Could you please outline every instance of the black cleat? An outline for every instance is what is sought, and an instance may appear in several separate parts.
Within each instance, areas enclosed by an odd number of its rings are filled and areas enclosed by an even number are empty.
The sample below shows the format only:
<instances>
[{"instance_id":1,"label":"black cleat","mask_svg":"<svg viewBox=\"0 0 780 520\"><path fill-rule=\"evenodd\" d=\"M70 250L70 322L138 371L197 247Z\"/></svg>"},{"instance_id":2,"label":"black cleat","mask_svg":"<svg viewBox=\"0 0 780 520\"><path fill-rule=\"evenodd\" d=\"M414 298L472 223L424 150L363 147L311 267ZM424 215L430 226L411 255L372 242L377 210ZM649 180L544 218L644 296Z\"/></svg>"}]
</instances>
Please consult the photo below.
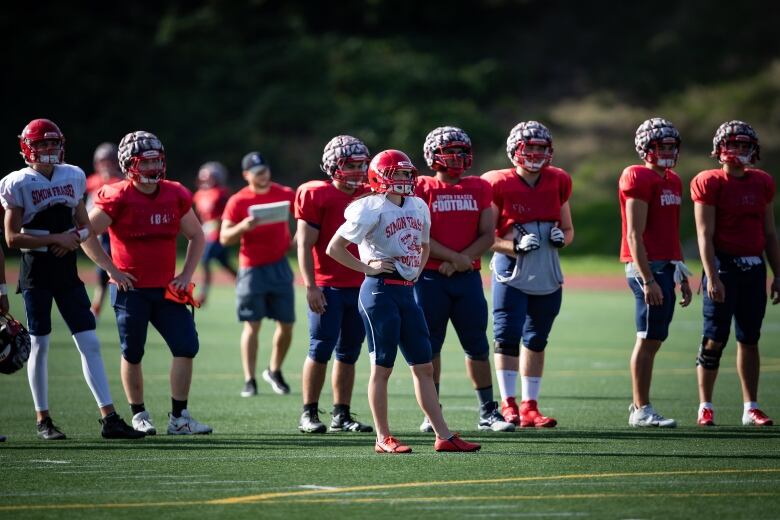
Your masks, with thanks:
<instances>
[{"instance_id":1,"label":"black cleat","mask_svg":"<svg viewBox=\"0 0 780 520\"><path fill-rule=\"evenodd\" d=\"M62 440L66 439L66 435L55 426L53 424L51 417L47 417L37 423L37 433L38 437L44 440Z\"/></svg>"},{"instance_id":2,"label":"black cleat","mask_svg":"<svg viewBox=\"0 0 780 520\"><path fill-rule=\"evenodd\" d=\"M98 420L102 424L101 433L102 437L108 439L139 439L145 437L145 433L134 429L126 423L115 411L104 418Z\"/></svg>"},{"instance_id":3,"label":"black cleat","mask_svg":"<svg viewBox=\"0 0 780 520\"><path fill-rule=\"evenodd\" d=\"M373 432L373 427L369 425L361 423L355 419L351 413L340 413L333 416L330 426L330 432Z\"/></svg>"},{"instance_id":4,"label":"black cleat","mask_svg":"<svg viewBox=\"0 0 780 520\"><path fill-rule=\"evenodd\" d=\"M280 370L274 371L267 369L262 372L263 379L270 384L274 392L281 395L285 395L290 393L290 387L285 381Z\"/></svg>"},{"instance_id":5,"label":"black cleat","mask_svg":"<svg viewBox=\"0 0 780 520\"><path fill-rule=\"evenodd\" d=\"M317 410L311 411L305 410L302 414L299 423L298 429L304 433L314 433L321 434L326 432L327 430L326 426L320 421Z\"/></svg>"},{"instance_id":6,"label":"black cleat","mask_svg":"<svg viewBox=\"0 0 780 520\"><path fill-rule=\"evenodd\" d=\"M256 384L256 380L253 378L247 381L246 381L243 389L241 392L241 397L252 397L257 395L258 393Z\"/></svg>"}]
</instances>

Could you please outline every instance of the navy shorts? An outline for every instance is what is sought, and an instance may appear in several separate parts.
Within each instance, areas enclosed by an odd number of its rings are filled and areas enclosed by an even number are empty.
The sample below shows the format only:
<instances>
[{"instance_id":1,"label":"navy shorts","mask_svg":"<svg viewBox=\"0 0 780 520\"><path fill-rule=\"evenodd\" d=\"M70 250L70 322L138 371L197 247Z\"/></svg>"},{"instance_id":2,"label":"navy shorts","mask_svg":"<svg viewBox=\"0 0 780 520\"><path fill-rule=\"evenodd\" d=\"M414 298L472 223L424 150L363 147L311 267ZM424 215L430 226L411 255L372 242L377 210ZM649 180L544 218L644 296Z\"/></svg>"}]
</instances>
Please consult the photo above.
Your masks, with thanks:
<instances>
[{"instance_id":1,"label":"navy shorts","mask_svg":"<svg viewBox=\"0 0 780 520\"><path fill-rule=\"evenodd\" d=\"M513 346L519 346L521 341L525 347L533 351L540 352L544 350L555 318L559 313L562 301L562 287L552 293L544 295L529 295L517 289L497 281L494 274L492 280L494 332L494 339L496 343Z\"/></svg>"},{"instance_id":2,"label":"navy shorts","mask_svg":"<svg viewBox=\"0 0 780 520\"><path fill-rule=\"evenodd\" d=\"M367 277L360 288L359 299L360 314L364 323L368 343L369 353L372 363L387 368L393 368L399 345L403 356L409 366L432 362L432 353L428 328L422 311L415 301L412 286L390 284L379 278Z\"/></svg>"},{"instance_id":3,"label":"navy shorts","mask_svg":"<svg viewBox=\"0 0 780 520\"><path fill-rule=\"evenodd\" d=\"M644 299L644 292L639 278L627 278L627 282L635 297L635 318L637 337L643 339L663 341L667 339L669 327L673 317L676 299L674 277L675 267L673 263L668 263L659 270L653 270L654 279L663 292L663 303L659 305L648 305Z\"/></svg>"},{"instance_id":4,"label":"navy shorts","mask_svg":"<svg viewBox=\"0 0 780 520\"><path fill-rule=\"evenodd\" d=\"M295 323L293 278L293 274L286 257L275 263L249 268L243 268L238 272L236 291L238 321L259 321L266 317L284 323Z\"/></svg>"},{"instance_id":5,"label":"navy shorts","mask_svg":"<svg viewBox=\"0 0 780 520\"><path fill-rule=\"evenodd\" d=\"M115 284L111 284L110 289L111 302L115 311L121 349L124 359L133 364L140 363L143 357L147 337L148 325L151 323L165 341L174 357L194 358L199 349L199 341L192 313L186 306L164 298L165 288L143 288L126 291L118 291Z\"/></svg>"},{"instance_id":6,"label":"navy shorts","mask_svg":"<svg viewBox=\"0 0 780 520\"><path fill-rule=\"evenodd\" d=\"M732 317L735 325L735 335L738 342L749 345L758 344L767 303L766 274L765 262L751 267L738 265L733 257L718 254L718 274L725 287L725 300L722 304L714 302L707 295L708 278L703 275L703 314L704 318L703 337L725 344L729 337Z\"/></svg>"},{"instance_id":7,"label":"navy shorts","mask_svg":"<svg viewBox=\"0 0 780 520\"><path fill-rule=\"evenodd\" d=\"M217 260L221 265L225 266L229 265L228 254L228 249L226 248L218 241L207 241L204 252L201 258L201 264L207 266L213 260Z\"/></svg>"},{"instance_id":8,"label":"navy shorts","mask_svg":"<svg viewBox=\"0 0 780 520\"><path fill-rule=\"evenodd\" d=\"M25 304L28 328L31 335L42 336L50 334L52 329L51 318L52 301L56 302L57 307L72 335L80 332L96 329L96 324L94 316L90 310L90 301L83 283L71 287L52 290L41 288L22 289L22 294Z\"/></svg>"},{"instance_id":9,"label":"navy shorts","mask_svg":"<svg viewBox=\"0 0 780 520\"><path fill-rule=\"evenodd\" d=\"M466 356L474 360L487 360L489 356L489 346L486 334L488 319L488 309L483 290L480 271L458 272L449 277L433 270L424 270L414 287L415 299L423 310L430 333L432 350L434 358L440 354L445 338L448 322L451 320Z\"/></svg>"},{"instance_id":10,"label":"navy shorts","mask_svg":"<svg viewBox=\"0 0 780 520\"><path fill-rule=\"evenodd\" d=\"M362 343L365 337L364 325L358 309L359 288L345 288L321 287L322 291L327 303L324 314L318 314L309 310L308 314L309 322L310 346L308 355L310 359L322 364L328 363L334 351L339 362L352 365L358 360Z\"/></svg>"}]
</instances>

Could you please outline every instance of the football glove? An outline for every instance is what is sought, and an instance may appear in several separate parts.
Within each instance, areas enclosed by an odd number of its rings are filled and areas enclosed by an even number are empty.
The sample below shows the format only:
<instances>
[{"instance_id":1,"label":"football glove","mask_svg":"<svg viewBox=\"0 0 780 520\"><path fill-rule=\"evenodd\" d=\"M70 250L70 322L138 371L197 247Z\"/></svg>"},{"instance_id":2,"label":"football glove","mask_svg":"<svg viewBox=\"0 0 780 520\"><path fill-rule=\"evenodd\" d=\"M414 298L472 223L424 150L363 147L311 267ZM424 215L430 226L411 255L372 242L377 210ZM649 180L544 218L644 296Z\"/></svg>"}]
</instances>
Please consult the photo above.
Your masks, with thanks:
<instances>
[{"instance_id":1,"label":"football glove","mask_svg":"<svg viewBox=\"0 0 780 520\"><path fill-rule=\"evenodd\" d=\"M516 254L527 253L540 248L540 244L539 237L535 234L527 232L521 224L515 223L514 227L516 231L513 241L513 249Z\"/></svg>"},{"instance_id":2,"label":"football glove","mask_svg":"<svg viewBox=\"0 0 780 520\"><path fill-rule=\"evenodd\" d=\"M671 262L675 265L675 271L673 277L675 283L680 284L684 280L685 280L693 274L682 261L675 261Z\"/></svg>"},{"instance_id":3,"label":"football glove","mask_svg":"<svg viewBox=\"0 0 780 520\"><path fill-rule=\"evenodd\" d=\"M564 237L564 233L561 229L555 226L550 229L550 235L549 239L553 246L557 248L561 248L564 247L565 243Z\"/></svg>"}]
</instances>

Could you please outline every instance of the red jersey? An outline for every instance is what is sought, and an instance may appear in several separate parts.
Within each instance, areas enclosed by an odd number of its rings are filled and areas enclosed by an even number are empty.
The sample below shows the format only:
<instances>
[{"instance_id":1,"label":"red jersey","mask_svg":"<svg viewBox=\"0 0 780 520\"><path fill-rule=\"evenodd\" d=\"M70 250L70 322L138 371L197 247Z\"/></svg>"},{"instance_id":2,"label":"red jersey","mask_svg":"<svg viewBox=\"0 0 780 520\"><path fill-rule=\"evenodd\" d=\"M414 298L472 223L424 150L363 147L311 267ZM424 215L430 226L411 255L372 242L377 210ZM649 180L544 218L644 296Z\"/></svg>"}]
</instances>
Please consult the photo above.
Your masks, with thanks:
<instances>
[{"instance_id":1,"label":"red jersey","mask_svg":"<svg viewBox=\"0 0 780 520\"><path fill-rule=\"evenodd\" d=\"M271 224L261 225L241 235L239 254L239 264L242 269L275 263L284 257L290 245L291 237L288 222L281 222ZM236 224L244 220L249 214L249 207L253 205L285 201L289 201L292 212L295 193L291 188L272 182L269 189L266 193L260 194L256 193L248 186L244 188L229 198L221 219Z\"/></svg>"},{"instance_id":2,"label":"red jersey","mask_svg":"<svg viewBox=\"0 0 780 520\"><path fill-rule=\"evenodd\" d=\"M716 219L714 237L715 251L734 256L761 256L766 246L765 225L766 206L772 202L775 192L775 184L772 178L767 172L757 169L746 169L744 175L738 178L729 175L722 169L713 169L700 172L691 182L691 197L694 202L716 207Z\"/></svg>"},{"instance_id":3,"label":"red jersey","mask_svg":"<svg viewBox=\"0 0 780 520\"><path fill-rule=\"evenodd\" d=\"M215 186L210 188L199 189L194 193L193 198L196 213L203 226L204 233L207 241L212 242L218 241L220 232L219 223L227 202L230 196L230 192L226 187L220 186Z\"/></svg>"},{"instance_id":4,"label":"red jersey","mask_svg":"<svg viewBox=\"0 0 780 520\"><path fill-rule=\"evenodd\" d=\"M636 199L645 202L648 206L646 224L642 238L649 261L662 260L683 260L679 236L679 228L682 185L679 177L672 169L667 169L662 177L651 169L638 165L633 165L624 169L619 181L619 198L622 222L622 234L620 256L622 262L633 261L627 241L626 199Z\"/></svg>"},{"instance_id":5,"label":"red jersey","mask_svg":"<svg viewBox=\"0 0 780 520\"><path fill-rule=\"evenodd\" d=\"M514 223L522 224L535 221L552 222L560 221L561 208L571 196L572 186L571 176L562 169L548 165L542 169L536 185L532 187L519 176L514 168L490 171L481 176L492 185L493 202L498 208L497 236L503 237L511 230Z\"/></svg>"},{"instance_id":6,"label":"red jersey","mask_svg":"<svg viewBox=\"0 0 780 520\"><path fill-rule=\"evenodd\" d=\"M107 214L112 220L109 230L112 258L117 268L136 277L134 286L140 288L165 288L175 276L176 260L176 244L182 217L192 209L192 197L191 192L177 182L164 180L159 182L157 191L151 195L144 194L134 187L130 181L126 181L103 186L96 195L95 205Z\"/></svg>"},{"instance_id":7,"label":"red jersey","mask_svg":"<svg viewBox=\"0 0 780 520\"><path fill-rule=\"evenodd\" d=\"M110 185L125 180L121 177L109 177L108 180L104 180L103 176L97 172L90 175L86 179L86 190L85 190L88 195L96 193L103 185Z\"/></svg>"},{"instance_id":8,"label":"red jersey","mask_svg":"<svg viewBox=\"0 0 780 520\"><path fill-rule=\"evenodd\" d=\"M331 181L316 180L305 183L299 187L296 194L294 214L296 219L303 220L319 230L319 235L313 249L315 280L317 286L349 288L360 287L364 279L364 274L350 269L336 261L326 254L327 245L337 230L345 221L344 212L347 206L357 197L366 192L365 188L359 188L351 195L343 192L334 186ZM353 255L358 257L357 244L351 244L347 247Z\"/></svg>"},{"instance_id":9,"label":"red jersey","mask_svg":"<svg viewBox=\"0 0 780 520\"><path fill-rule=\"evenodd\" d=\"M464 177L456 184L447 184L432 176L420 176L417 183L416 194L428 205L431 216L431 238L448 248L458 252L462 251L475 241L479 235L479 224L482 211L491 207L492 197L492 187L486 180L475 176ZM424 268L437 270L443 260L430 257ZM480 269L480 258L472 262L475 269Z\"/></svg>"}]
</instances>

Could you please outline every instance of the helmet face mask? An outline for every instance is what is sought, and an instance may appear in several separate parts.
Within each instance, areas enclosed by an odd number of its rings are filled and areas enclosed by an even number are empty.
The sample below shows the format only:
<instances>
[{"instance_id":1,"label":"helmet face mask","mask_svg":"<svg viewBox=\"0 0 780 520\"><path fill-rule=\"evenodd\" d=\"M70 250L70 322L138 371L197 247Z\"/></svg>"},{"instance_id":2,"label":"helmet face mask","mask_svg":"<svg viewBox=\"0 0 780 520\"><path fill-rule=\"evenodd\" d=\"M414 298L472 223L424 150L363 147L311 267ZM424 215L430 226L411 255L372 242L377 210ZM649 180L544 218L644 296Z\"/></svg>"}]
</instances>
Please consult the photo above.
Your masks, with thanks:
<instances>
[{"instance_id":1,"label":"helmet face mask","mask_svg":"<svg viewBox=\"0 0 780 520\"><path fill-rule=\"evenodd\" d=\"M57 125L49 119L36 119L27 124L19 136L20 142L21 153L27 165L40 164L49 164L54 165L63 163L64 159L64 146L65 140L64 136Z\"/></svg>"},{"instance_id":2,"label":"helmet face mask","mask_svg":"<svg viewBox=\"0 0 780 520\"><path fill-rule=\"evenodd\" d=\"M458 127L448 126L436 128L427 134L423 147L424 156L427 164L434 172L441 172L453 178L459 177L472 166L473 160L471 140L467 133Z\"/></svg>"},{"instance_id":3,"label":"helmet face mask","mask_svg":"<svg viewBox=\"0 0 780 520\"><path fill-rule=\"evenodd\" d=\"M142 184L155 184L164 179L166 172L166 164L164 148L159 139L153 134L143 131L138 131L127 134L120 143L118 155L121 169L130 180Z\"/></svg>"},{"instance_id":4,"label":"helmet face mask","mask_svg":"<svg viewBox=\"0 0 780 520\"><path fill-rule=\"evenodd\" d=\"M680 134L671 122L658 116L645 121L637 128L635 136L635 148L640 158L648 163L665 169L674 167L677 163L681 142Z\"/></svg>"},{"instance_id":5,"label":"helmet face mask","mask_svg":"<svg viewBox=\"0 0 780 520\"><path fill-rule=\"evenodd\" d=\"M413 196L415 189L418 171L406 154L398 150L386 150L376 155L372 160L368 169L368 179L371 189L376 193L384 193L403 196Z\"/></svg>"},{"instance_id":6,"label":"helmet face mask","mask_svg":"<svg viewBox=\"0 0 780 520\"><path fill-rule=\"evenodd\" d=\"M370 153L367 147L361 140L349 135L340 135L331 139L324 148L320 167L322 171L332 179L341 183L350 188L357 188L365 185L367 181L367 173Z\"/></svg>"},{"instance_id":7,"label":"helmet face mask","mask_svg":"<svg viewBox=\"0 0 780 520\"><path fill-rule=\"evenodd\" d=\"M664 168L672 168L676 165L679 153L679 147L676 139L670 137L661 140L652 142L645 158L646 161Z\"/></svg>"},{"instance_id":8,"label":"helmet face mask","mask_svg":"<svg viewBox=\"0 0 780 520\"><path fill-rule=\"evenodd\" d=\"M515 166L529 172L536 173L551 163L553 156L553 140L550 131L543 125L535 120L517 124L511 131L507 141L507 155Z\"/></svg>"},{"instance_id":9,"label":"helmet face mask","mask_svg":"<svg viewBox=\"0 0 780 520\"><path fill-rule=\"evenodd\" d=\"M733 120L720 125L713 139L713 149L711 155L717 158L721 164L727 164L744 167L751 166L760 159L760 148L758 136L754 129L747 123L737 120Z\"/></svg>"}]
</instances>

